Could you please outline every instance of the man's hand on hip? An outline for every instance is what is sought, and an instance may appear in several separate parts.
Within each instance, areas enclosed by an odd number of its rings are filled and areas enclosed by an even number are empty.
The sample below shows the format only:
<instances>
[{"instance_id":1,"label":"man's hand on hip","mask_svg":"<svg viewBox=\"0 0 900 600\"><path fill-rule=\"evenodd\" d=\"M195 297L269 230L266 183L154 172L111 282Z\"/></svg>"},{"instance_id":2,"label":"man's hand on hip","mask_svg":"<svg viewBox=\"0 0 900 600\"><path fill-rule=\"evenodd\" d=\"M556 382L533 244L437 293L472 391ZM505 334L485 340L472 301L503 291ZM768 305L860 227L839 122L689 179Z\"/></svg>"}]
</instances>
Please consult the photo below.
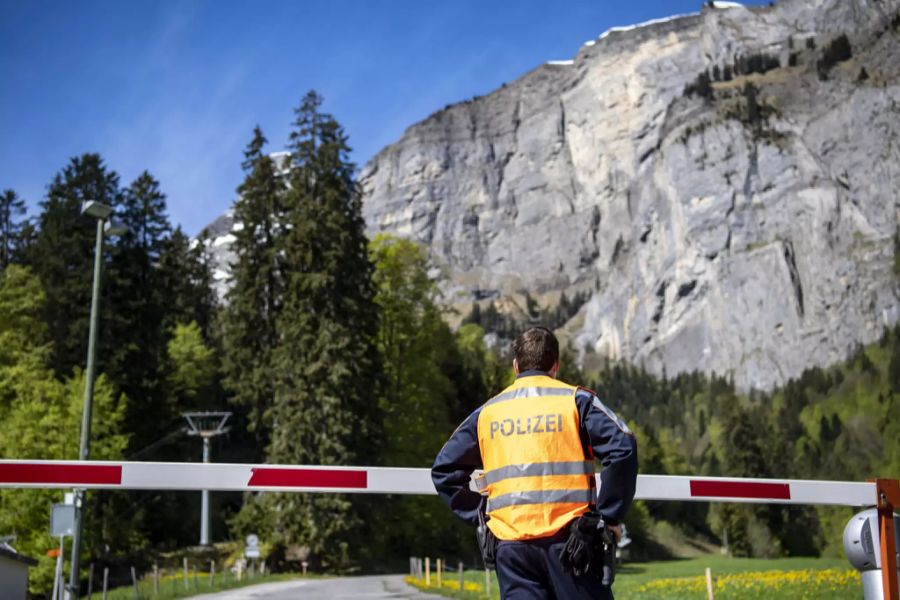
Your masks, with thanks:
<instances>
[{"instance_id":1,"label":"man's hand on hip","mask_svg":"<svg viewBox=\"0 0 900 600\"><path fill-rule=\"evenodd\" d=\"M621 540L622 534L622 530L621 525L607 525L607 529L613 534L614 538L617 543Z\"/></svg>"}]
</instances>

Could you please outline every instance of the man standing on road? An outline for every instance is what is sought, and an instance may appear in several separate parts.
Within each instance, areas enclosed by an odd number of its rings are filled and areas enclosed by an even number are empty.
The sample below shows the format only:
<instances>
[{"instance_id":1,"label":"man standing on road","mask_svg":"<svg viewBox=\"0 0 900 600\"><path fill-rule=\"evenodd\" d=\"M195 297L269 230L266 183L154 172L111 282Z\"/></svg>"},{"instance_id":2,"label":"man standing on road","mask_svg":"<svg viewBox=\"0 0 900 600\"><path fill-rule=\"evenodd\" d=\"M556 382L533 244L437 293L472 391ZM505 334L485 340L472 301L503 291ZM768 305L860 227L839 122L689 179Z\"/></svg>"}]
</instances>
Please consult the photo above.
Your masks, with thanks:
<instances>
[{"instance_id":1,"label":"man standing on road","mask_svg":"<svg viewBox=\"0 0 900 600\"><path fill-rule=\"evenodd\" d=\"M460 518L474 525L486 517L488 530L500 541L496 549L496 566L502 599L613 599L611 588L602 584L599 556L586 568L571 568L571 555L563 550L583 527L569 527L574 523L601 519L616 535L634 496L637 473L637 450L635 438L629 429L592 391L556 380L559 364L559 345L551 330L537 326L522 333L513 343L515 382L471 414L455 431L439 453L432 469L432 478L439 495ZM594 456L602 462L600 491L595 491ZM471 491L469 483L474 471L484 469L483 478L475 478L483 494ZM488 496L482 510L482 494Z\"/></svg>"}]
</instances>

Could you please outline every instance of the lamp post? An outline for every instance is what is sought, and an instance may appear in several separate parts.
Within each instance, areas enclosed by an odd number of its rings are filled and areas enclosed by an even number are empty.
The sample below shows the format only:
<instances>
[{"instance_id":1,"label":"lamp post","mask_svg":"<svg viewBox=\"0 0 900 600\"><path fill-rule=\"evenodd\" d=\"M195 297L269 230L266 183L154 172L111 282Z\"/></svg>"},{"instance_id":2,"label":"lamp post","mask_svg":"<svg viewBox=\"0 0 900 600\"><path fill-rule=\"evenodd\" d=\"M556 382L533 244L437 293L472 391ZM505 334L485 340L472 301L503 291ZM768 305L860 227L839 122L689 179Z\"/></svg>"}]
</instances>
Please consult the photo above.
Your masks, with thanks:
<instances>
[{"instance_id":1,"label":"lamp post","mask_svg":"<svg viewBox=\"0 0 900 600\"><path fill-rule=\"evenodd\" d=\"M95 373L95 359L98 330L100 282L101 278L103 242L104 233L111 235L122 235L126 229L109 221L113 211L111 207L95 201L85 201L82 206L81 213L97 219L95 255L89 333L84 400L79 450L79 460L89 459L90 434ZM73 531L73 541L69 587L71 599L77 599L79 594L79 566L82 532L83 490L75 489L75 519Z\"/></svg>"}]
</instances>

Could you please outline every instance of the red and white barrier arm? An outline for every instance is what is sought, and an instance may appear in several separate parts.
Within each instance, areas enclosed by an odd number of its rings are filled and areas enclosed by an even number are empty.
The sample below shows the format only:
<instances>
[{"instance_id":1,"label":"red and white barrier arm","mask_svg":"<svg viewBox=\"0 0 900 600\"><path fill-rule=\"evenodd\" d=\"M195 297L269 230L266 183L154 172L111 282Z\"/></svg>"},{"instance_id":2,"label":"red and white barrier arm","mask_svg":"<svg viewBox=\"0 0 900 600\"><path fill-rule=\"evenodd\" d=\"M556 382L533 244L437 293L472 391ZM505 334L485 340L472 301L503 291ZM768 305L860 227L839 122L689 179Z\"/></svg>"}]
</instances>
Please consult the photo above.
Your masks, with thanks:
<instances>
[{"instance_id":1,"label":"red and white barrier arm","mask_svg":"<svg viewBox=\"0 0 900 600\"><path fill-rule=\"evenodd\" d=\"M416 494L431 494L435 492L427 469L269 465L247 464L197 463L113 462L97 461L34 461L0 460L0 487L37 488L134 489L242 491L340 492Z\"/></svg>"},{"instance_id":2,"label":"red and white barrier arm","mask_svg":"<svg viewBox=\"0 0 900 600\"><path fill-rule=\"evenodd\" d=\"M877 498L875 483L813 480L788 480L706 477L642 475L638 477L636 498L647 500L669 500L779 504L873 506Z\"/></svg>"},{"instance_id":3,"label":"red and white barrier arm","mask_svg":"<svg viewBox=\"0 0 900 600\"><path fill-rule=\"evenodd\" d=\"M0 488L159 489L163 490L268 491L338 493L435 494L428 469L403 468L181 463L0 460ZM645 500L869 506L876 504L876 485L872 483L828 481L639 475L636 498Z\"/></svg>"}]
</instances>

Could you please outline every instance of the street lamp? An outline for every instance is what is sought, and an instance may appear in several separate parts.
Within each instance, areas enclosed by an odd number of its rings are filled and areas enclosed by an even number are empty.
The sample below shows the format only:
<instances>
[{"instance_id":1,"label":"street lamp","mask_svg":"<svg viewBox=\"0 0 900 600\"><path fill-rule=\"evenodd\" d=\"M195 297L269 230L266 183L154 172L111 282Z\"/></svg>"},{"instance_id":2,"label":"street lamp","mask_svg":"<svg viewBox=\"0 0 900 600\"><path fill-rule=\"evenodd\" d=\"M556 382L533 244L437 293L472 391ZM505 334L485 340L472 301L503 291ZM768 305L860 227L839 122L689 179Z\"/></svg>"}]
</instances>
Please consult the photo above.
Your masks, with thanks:
<instances>
[{"instance_id":1,"label":"street lamp","mask_svg":"<svg viewBox=\"0 0 900 600\"><path fill-rule=\"evenodd\" d=\"M79 460L88 460L89 454L90 434L95 373L95 359L98 330L98 320L103 241L104 233L111 235L122 235L127 230L122 226L109 220L113 213L113 208L96 201L84 201L80 212L97 220L95 253L87 361L85 376L85 389L79 452ZM79 566L81 543L83 503L83 490L75 489L75 517L70 577L70 598L77 599L79 592Z\"/></svg>"}]
</instances>

